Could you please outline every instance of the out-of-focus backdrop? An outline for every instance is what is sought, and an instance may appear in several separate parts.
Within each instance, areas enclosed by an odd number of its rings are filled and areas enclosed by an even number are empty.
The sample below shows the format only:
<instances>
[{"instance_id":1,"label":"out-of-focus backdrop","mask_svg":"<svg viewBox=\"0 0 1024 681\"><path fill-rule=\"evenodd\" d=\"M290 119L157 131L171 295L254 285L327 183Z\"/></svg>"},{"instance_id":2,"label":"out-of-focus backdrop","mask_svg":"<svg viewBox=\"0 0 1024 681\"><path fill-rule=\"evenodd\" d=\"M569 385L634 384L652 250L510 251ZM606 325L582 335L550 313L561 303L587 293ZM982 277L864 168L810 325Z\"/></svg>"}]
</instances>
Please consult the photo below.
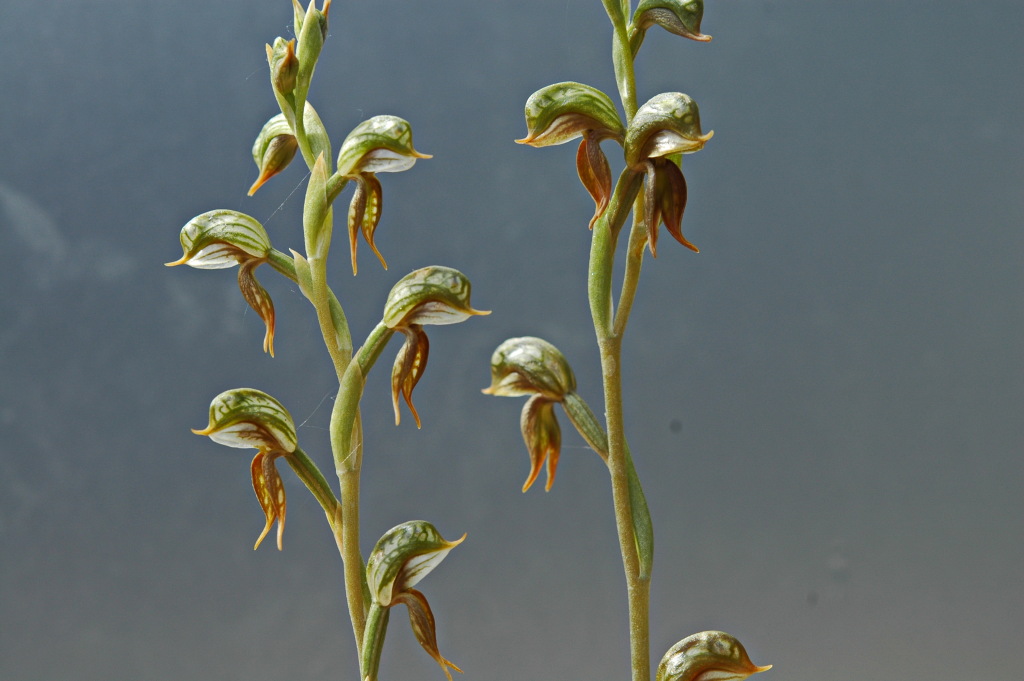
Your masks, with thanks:
<instances>
[{"instance_id":1,"label":"out-of-focus backdrop","mask_svg":"<svg viewBox=\"0 0 1024 681\"><path fill-rule=\"evenodd\" d=\"M683 230L703 251L697 256L662 235L658 259L647 261L624 353L628 432L657 528L651 656L690 633L715 627L736 634L777 680L1015 678L1024 623L1024 275L1024 169L1023 10L1018 2L761 2L707 2L702 45L652 29L637 62L641 99L677 89L694 96L714 140L684 163L691 193ZM181 255L177 232L192 216L214 208L238 209L264 221L277 248L299 247L304 171L298 163L250 199L252 139L276 107L267 82L264 43L292 33L287 0L40 2L5 0L0 10L0 678L7 680L355 679L356 663L343 602L340 561L319 509L290 473L285 552L251 546L264 521L247 479L250 453L220 447L188 431L206 425L208 401L221 390L249 385L272 393L292 409L305 447L329 471L326 429L334 384L312 315L294 286L263 270L278 309L277 358L261 353L262 324L239 297L233 273L164 268ZM337 239L332 279L359 339L375 324L392 283L414 267L447 263L472 278L474 304L494 314L432 331L430 365L414 396L425 426L392 425L386 358L365 393L364 552L391 526L411 518L431 519L447 537L469 537L422 586L438 616L440 650L465 670L465 679L627 679L625 602L605 472L598 458L568 429L555 488L519 492L529 466L518 429L520 400L484 397L490 353L506 336L541 335L558 345L574 363L582 395L600 410L599 376L585 293L590 201L574 173L574 145L540 150L520 146L525 98L546 84L573 79L613 92L608 20L598 1L336 2L311 95L337 145L358 121L385 112L411 121L417 147L435 158L383 179L386 200L377 242L392 268L384 272L363 245L359 278L351 277L344 239ZM442 678L399 617L393 618L382 679Z\"/></svg>"}]
</instances>

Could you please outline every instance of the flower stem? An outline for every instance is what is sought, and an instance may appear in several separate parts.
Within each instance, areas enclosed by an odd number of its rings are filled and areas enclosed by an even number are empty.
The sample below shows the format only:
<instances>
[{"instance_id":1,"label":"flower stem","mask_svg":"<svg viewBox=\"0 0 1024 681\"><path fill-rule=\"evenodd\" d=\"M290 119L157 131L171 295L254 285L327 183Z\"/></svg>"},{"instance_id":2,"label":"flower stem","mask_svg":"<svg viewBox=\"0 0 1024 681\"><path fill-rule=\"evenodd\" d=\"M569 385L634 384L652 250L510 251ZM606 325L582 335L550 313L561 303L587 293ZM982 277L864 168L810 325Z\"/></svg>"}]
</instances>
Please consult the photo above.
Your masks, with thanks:
<instances>
[{"instance_id":1,"label":"flower stem","mask_svg":"<svg viewBox=\"0 0 1024 681\"><path fill-rule=\"evenodd\" d=\"M614 511L626 581L628 601L632 681L650 681L649 624L649 574L653 540L649 516L624 435L621 372L621 343L638 285L642 248L636 248L634 242L644 213L637 213L639 184L637 174L627 168L619 179L605 216L594 226L589 267L589 299L601 360L608 445L607 463L611 480ZM627 29L631 3L626 0L602 0L613 27L612 55L616 81L628 125L637 111L637 104L633 57ZM617 309L612 296L612 273L619 232L632 204L635 216L627 256L627 265Z\"/></svg>"}]
</instances>

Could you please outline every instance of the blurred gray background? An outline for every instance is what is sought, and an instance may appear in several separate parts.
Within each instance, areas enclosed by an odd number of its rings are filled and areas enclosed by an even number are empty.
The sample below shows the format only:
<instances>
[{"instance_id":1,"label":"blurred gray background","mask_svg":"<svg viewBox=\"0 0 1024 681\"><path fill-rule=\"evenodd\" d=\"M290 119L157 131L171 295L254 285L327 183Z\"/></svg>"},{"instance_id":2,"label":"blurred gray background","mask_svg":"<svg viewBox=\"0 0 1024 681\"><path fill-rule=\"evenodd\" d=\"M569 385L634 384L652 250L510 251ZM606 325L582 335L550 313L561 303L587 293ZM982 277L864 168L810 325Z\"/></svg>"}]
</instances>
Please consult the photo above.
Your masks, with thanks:
<instances>
[{"instance_id":1,"label":"blurred gray background","mask_svg":"<svg viewBox=\"0 0 1024 681\"><path fill-rule=\"evenodd\" d=\"M657 261L647 260L624 354L628 431L657 529L651 657L689 633L715 627L737 635L774 679L1018 679L1024 616L1024 353L1024 197L1023 11L1018 2L708 2L703 29L715 40L701 45L652 30L638 60L640 99L679 89L695 97L714 140L685 163L691 196L683 230L703 251L696 256L663 235ZM264 522L248 480L249 451L225 449L188 432L205 425L210 398L230 387L257 386L288 404L306 449L330 471L326 434L333 380L311 311L295 288L265 267L260 272L278 307L277 359L261 353L262 324L239 297L233 273L163 268L181 255L177 232L192 216L214 208L238 209L264 221L277 248L299 247L304 171L298 163L250 199L252 139L277 108L267 82L264 43L292 32L287 0L33 2L4 0L0 13L0 587L0 680L356 679L356 661L343 601L340 562L320 510L291 474L285 552L251 546ZM333 281L359 340L373 327L392 282L415 267L447 263L472 278L474 304L494 314L431 331L431 362L415 396L425 426L393 425L387 379L396 341L365 391L364 550L398 521L425 517L449 537L469 537L422 586L438 618L440 650L465 670L465 679L627 679L625 602L605 468L568 429L556 485L519 492L529 466L517 425L522 401L484 397L490 352L507 336L541 334L570 356L584 397L600 410L598 364L584 291L591 202L574 174L575 145L539 150L518 146L526 97L552 81L579 80L613 92L608 21L598 0L491 2L337 2L311 95L337 145L356 122L383 112L411 120L418 149L436 156L405 173L383 176L386 200L377 242L392 268L384 273L363 245L359 279L351 278L343 239L336 239ZM393 620L381 679L444 678L413 639L400 612Z\"/></svg>"}]
</instances>

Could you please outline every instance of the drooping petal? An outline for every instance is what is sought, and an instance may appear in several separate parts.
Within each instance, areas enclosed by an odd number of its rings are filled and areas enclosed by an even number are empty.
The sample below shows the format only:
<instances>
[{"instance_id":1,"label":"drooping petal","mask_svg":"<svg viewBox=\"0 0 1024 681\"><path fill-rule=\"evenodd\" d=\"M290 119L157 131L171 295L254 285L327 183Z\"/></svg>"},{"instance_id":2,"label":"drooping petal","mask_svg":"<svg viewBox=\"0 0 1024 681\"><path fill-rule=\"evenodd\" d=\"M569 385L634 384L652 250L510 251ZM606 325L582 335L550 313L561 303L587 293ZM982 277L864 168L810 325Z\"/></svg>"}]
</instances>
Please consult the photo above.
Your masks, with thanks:
<instances>
[{"instance_id":1,"label":"drooping petal","mask_svg":"<svg viewBox=\"0 0 1024 681\"><path fill-rule=\"evenodd\" d=\"M577 168L578 174L584 186L595 202L595 212L588 225L591 230L595 223L603 213L610 200L612 192L612 181L610 168L606 157L600 147L599 141L593 134L589 133L583 137L577 153Z\"/></svg>"},{"instance_id":2,"label":"drooping petal","mask_svg":"<svg viewBox=\"0 0 1024 681\"><path fill-rule=\"evenodd\" d=\"M668 232L682 245L695 252L699 253L699 249L684 237L681 230L681 224L687 201L687 186L685 178L680 168L671 159L657 159L655 163L656 173L656 192L662 219Z\"/></svg>"},{"instance_id":3,"label":"drooping petal","mask_svg":"<svg viewBox=\"0 0 1024 681\"><path fill-rule=\"evenodd\" d=\"M241 292L246 301L265 323L266 330L262 349L273 357L274 353L273 345L275 329L275 315L273 302L269 294L258 281L254 274L255 268L266 261L260 260L250 260L241 264L238 273L238 281Z\"/></svg>"},{"instance_id":4,"label":"drooping petal","mask_svg":"<svg viewBox=\"0 0 1024 681\"><path fill-rule=\"evenodd\" d=\"M431 523L420 520L404 522L386 532L377 543L371 553L367 563L366 573L369 589L376 602L383 607L390 607L394 602L396 596L414 586L443 560L451 550L465 539L465 535L455 542L447 542Z\"/></svg>"},{"instance_id":5,"label":"drooping petal","mask_svg":"<svg viewBox=\"0 0 1024 681\"><path fill-rule=\"evenodd\" d=\"M653 162L649 160L643 163L646 170L644 181L644 219L647 232L647 241L652 257L657 257L656 249L661 218L660 204L657 195L657 179L655 166Z\"/></svg>"},{"instance_id":6,"label":"drooping petal","mask_svg":"<svg viewBox=\"0 0 1024 681\"><path fill-rule=\"evenodd\" d=\"M348 228L352 261L353 275L357 273L356 251L357 235L360 231L366 241L378 258L386 271L388 265L374 243L374 234L381 217L382 205L382 185L373 173L361 173L356 178L356 188L350 206L348 216Z\"/></svg>"},{"instance_id":7,"label":"drooping petal","mask_svg":"<svg viewBox=\"0 0 1024 681\"><path fill-rule=\"evenodd\" d=\"M392 372L392 395L396 426L400 424L399 393L403 397L416 422L417 428L421 428L421 421L411 399L412 392L425 370L429 352L429 343L427 335L419 324L403 328L405 341L396 358Z\"/></svg>"},{"instance_id":8,"label":"drooping petal","mask_svg":"<svg viewBox=\"0 0 1024 681\"><path fill-rule=\"evenodd\" d=\"M473 315L487 315L491 312L472 309L470 304L471 284L468 278L459 271L443 266L432 266L416 270L399 280L389 293L385 306L383 320L390 329L398 329L416 324L423 325L441 325L461 322Z\"/></svg>"},{"instance_id":9,"label":"drooping petal","mask_svg":"<svg viewBox=\"0 0 1024 681\"><path fill-rule=\"evenodd\" d=\"M429 604L422 593L414 589L409 589L395 596L395 603L402 603L407 606L409 614L411 627L419 643L440 666L446 675L449 681L453 680L448 668L463 673L460 668L440 654L436 639L436 630L435 621Z\"/></svg>"},{"instance_id":10,"label":"drooping petal","mask_svg":"<svg viewBox=\"0 0 1024 681\"><path fill-rule=\"evenodd\" d=\"M554 409L554 403L541 395L534 395L525 403L521 416L521 431L531 459L531 470L521 491L526 492L537 478L542 466L546 461L547 481L544 491L550 491L554 481L560 454L561 433Z\"/></svg>"},{"instance_id":11,"label":"drooping petal","mask_svg":"<svg viewBox=\"0 0 1024 681\"><path fill-rule=\"evenodd\" d=\"M767 671L772 665L758 666L753 664L741 643L729 634L719 631L705 631L685 638L673 645L666 653L662 659L657 670L656 681L740 681L755 673Z\"/></svg>"},{"instance_id":12,"label":"drooping petal","mask_svg":"<svg viewBox=\"0 0 1024 681\"><path fill-rule=\"evenodd\" d=\"M280 551L283 547L283 535L286 512L286 497L283 482L276 468L274 460L279 454L260 450L254 458L251 464L252 484L257 498L266 517L266 525L254 544L255 551L269 532L276 520L278 524L277 537L277 546Z\"/></svg>"}]
</instances>

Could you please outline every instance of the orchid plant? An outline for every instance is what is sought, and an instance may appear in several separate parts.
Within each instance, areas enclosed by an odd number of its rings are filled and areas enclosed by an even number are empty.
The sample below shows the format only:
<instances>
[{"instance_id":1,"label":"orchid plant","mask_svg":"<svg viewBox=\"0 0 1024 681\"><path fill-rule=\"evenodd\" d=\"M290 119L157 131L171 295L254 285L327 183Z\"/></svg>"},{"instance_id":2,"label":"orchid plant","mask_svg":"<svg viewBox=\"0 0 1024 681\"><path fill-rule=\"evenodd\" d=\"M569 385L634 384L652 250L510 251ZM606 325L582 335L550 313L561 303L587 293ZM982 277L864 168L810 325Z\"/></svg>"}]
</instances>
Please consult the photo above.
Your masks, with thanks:
<instances>
[{"instance_id":1,"label":"orchid plant","mask_svg":"<svg viewBox=\"0 0 1024 681\"><path fill-rule=\"evenodd\" d=\"M259 220L236 210L216 209L194 217L179 232L183 257L167 264L214 270L236 267L241 296L264 323L263 350L273 357L276 322L273 300L255 276L262 264L294 283L313 308L338 385L330 420L330 443L338 493L301 445L293 418L281 400L249 387L229 389L212 399L207 427L193 431L225 446L257 450L250 466L251 482L266 522L255 543L256 549L276 526L276 546L282 550L288 496L277 464L287 464L321 505L343 561L347 606L363 681L376 681L391 608L405 604L415 637L451 681L451 670L462 671L439 653L433 612L424 594L414 588L465 537L449 542L426 520L407 521L385 532L364 561L361 549L359 489L365 443L359 409L366 378L396 333L404 338L391 369L391 392L396 424L402 400L420 426L412 395L426 368L430 346L424 326L458 323L487 312L472 308L470 281L459 271L443 266L422 267L399 279L385 300L381 317L357 348L342 303L328 283L335 203L352 184L346 219L350 267L356 276L359 236L388 269L373 239L381 220L383 188L379 173L406 171L430 156L414 149L410 123L396 116L378 115L356 125L333 155L331 139L309 97L314 72L327 38L331 0L303 6L292 0L295 39L276 38L266 49L270 82L279 110L258 132L251 152L259 174L248 192L251 196L299 155L309 171L301 217L303 250L277 250ZM606 416L603 424L576 391L575 375L564 356L549 342L533 337L508 339L493 353L490 395L529 395L520 423L532 463L523 491L534 483L546 461L548 490L553 482L562 441L554 405L560 404L585 441L607 463L628 589L633 681L650 681L647 605L654 545L651 519L623 432L621 377L615 372L645 250L655 256L660 223L681 245L697 250L680 232L687 195L680 155L700 150L711 136L702 132L696 103L681 93L661 94L638 107L633 64L647 30L656 25L694 40L710 40L700 32L703 0L641 0L634 12L629 0L602 0L613 27L613 59L624 119L609 96L590 86L569 82L543 88L530 97L526 106L528 135L518 142L539 147L580 139L576 171L596 205L591 227L590 305L602 361ZM704 632L683 639L666 653L657 670L656 681L740 679L768 668L753 665L739 641L722 632ZM615 302L611 293L612 267L620 232L632 210L622 290ZM611 140L623 148L625 165L615 185L601 143Z\"/></svg>"},{"instance_id":2,"label":"orchid plant","mask_svg":"<svg viewBox=\"0 0 1024 681\"><path fill-rule=\"evenodd\" d=\"M634 61L648 30L658 25L673 34L703 43L712 39L701 32L704 0L640 0L634 9L630 0L602 0L612 26L612 61L623 117L611 97L598 89L578 82L561 82L539 89L528 98L525 108L527 135L517 142L538 148L580 140L576 156L576 173L596 205L588 224L591 236L588 288L589 303L601 361L605 417L603 425L576 391L576 378L565 356L551 342L535 337L509 338L496 349L491 360L492 384L483 392L500 396L528 396L519 421L532 466L522 490L528 490L546 464L548 491L552 486L560 457L561 434L554 405L561 404L571 423L607 466L627 587L632 681L650 681L649 599L654 540L652 520L625 435L621 371L622 341L627 328L646 251L656 258L660 225L683 247L700 252L683 234L681 226L688 195L681 157L701 150L713 135L702 131L698 106L690 96L679 92L660 93L639 104ZM769 668L752 664L739 641L722 632L705 632L682 639L663 656L656 674L657 681L740 679ZM620 237L631 212L633 216L626 240L621 288L617 298L613 294L613 270ZM609 141L621 147L623 169L613 184L611 165L601 145Z\"/></svg>"},{"instance_id":3,"label":"orchid plant","mask_svg":"<svg viewBox=\"0 0 1024 681\"><path fill-rule=\"evenodd\" d=\"M183 256L168 266L185 264L198 269L238 268L240 294L265 323L263 350L273 357L276 323L273 301L254 274L264 264L296 285L312 306L339 385L330 420L330 442L341 495L337 495L314 461L301 447L293 419L281 401L258 389L236 388L217 395L210 405L208 426L194 432L226 446L257 450L250 467L253 488L266 520L256 548L277 523L276 544L281 550L288 498L277 465L283 460L296 474L322 506L343 560L349 614L363 680L375 680L392 606L405 604L417 639L448 675L457 667L439 654L432 611L425 596L413 588L460 540L448 543L430 523L416 519L386 531L365 562L361 553L359 488L364 442L359 411L365 380L396 333L405 338L392 367L391 384L396 424L401 396L420 426L411 396L427 365L429 346L425 326L457 323L487 313L470 305L471 282L459 271L443 266L424 267L401 278L387 295L381 318L357 348L342 304L327 282L336 202L349 184L354 186L347 213L349 255L353 275L357 274L357 244L360 234L386 269L387 264L373 241L381 216L383 189L377 174L410 170L418 160L431 157L414 149L410 124L397 116L378 115L360 123L343 139L337 157L332 154L331 140L308 96L314 71L327 37L331 0L318 9L314 0L305 8L293 0L294 40L279 37L266 47L270 81L280 112L269 119L257 136L251 152L259 173L248 194L252 195L300 154L309 171L302 217L303 252L274 249L267 232L259 220L235 210L213 210L192 218L180 231Z\"/></svg>"}]
</instances>

